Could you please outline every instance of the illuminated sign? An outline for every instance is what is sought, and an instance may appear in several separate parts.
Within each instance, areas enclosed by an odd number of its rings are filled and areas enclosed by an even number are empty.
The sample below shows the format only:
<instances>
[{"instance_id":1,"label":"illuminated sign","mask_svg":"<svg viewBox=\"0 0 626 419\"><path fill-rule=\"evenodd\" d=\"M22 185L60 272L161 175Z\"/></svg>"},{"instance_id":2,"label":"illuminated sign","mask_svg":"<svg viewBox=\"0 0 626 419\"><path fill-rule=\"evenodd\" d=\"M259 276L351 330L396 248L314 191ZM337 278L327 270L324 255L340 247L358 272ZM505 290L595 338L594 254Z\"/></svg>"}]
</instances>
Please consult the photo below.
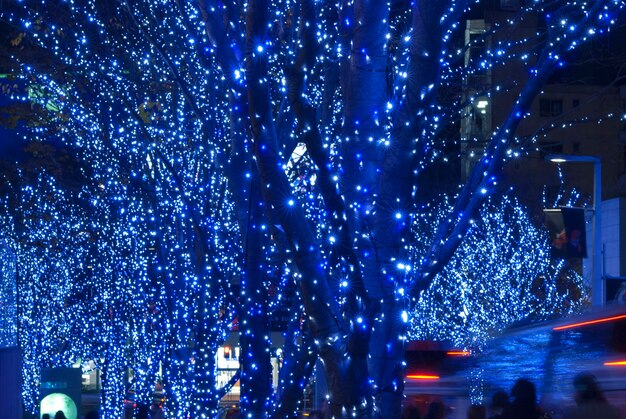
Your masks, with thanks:
<instances>
[{"instance_id":1,"label":"illuminated sign","mask_svg":"<svg viewBox=\"0 0 626 419\"><path fill-rule=\"evenodd\" d=\"M41 415L48 414L52 417L54 417L58 411L62 411L65 415L67 419L78 419L78 414L77 407L72 398L65 394L61 393L52 393L43 398L41 402L40 413Z\"/></svg>"}]
</instances>

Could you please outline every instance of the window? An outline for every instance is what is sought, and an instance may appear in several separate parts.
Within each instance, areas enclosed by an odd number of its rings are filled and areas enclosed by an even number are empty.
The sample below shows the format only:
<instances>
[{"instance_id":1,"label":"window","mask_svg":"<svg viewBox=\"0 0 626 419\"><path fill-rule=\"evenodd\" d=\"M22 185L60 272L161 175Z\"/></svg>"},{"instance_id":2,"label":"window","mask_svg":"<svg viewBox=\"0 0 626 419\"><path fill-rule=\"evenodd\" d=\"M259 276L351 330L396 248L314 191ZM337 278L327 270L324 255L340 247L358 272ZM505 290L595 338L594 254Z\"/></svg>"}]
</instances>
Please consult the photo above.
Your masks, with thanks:
<instances>
[{"instance_id":1,"label":"window","mask_svg":"<svg viewBox=\"0 0 626 419\"><path fill-rule=\"evenodd\" d=\"M468 62L478 66L478 64L480 61L485 59L486 45L486 41L484 32L476 32L474 33L470 33L469 45L468 54Z\"/></svg>"},{"instance_id":2,"label":"window","mask_svg":"<svg viewBox=\"0 0 626 419\"><path fill-rule=\"evenodd\" d=\"M541 151L547 154L559 154L563 153L563 144L558 142L544 142L539 145L541 146L540 147Z\"/></svg>"},{"instance_id":3,"label":"window","mask_svg":"<svg viewBox=\"0 0 626 419\"><path fill-rule=\"evenodd\" d=\"M553 99L542 98L540 101L540 117L552 117L557 116L561 114L563 110L563 101L559 99Z\"/></svg>"},{"instance_id":4,"label":"window","mask_svg":"<svg viewBox=\"0 0 626 419\"><path fill-rule=\"evenodd\" d=\"M503 10L509 10L513 11L521 9L520 8L520 0L500 0L500 5Z\"/></svg>"}]
</instances>

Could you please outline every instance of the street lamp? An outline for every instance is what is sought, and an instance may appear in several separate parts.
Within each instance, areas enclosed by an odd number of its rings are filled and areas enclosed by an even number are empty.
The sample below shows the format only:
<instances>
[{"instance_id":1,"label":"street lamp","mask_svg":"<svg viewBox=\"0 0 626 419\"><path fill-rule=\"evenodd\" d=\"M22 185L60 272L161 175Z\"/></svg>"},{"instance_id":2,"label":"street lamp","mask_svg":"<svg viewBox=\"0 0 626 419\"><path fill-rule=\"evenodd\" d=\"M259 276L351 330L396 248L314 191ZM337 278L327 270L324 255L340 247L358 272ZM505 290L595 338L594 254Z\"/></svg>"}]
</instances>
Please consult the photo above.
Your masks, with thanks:
<instances>
[{"instance_id":1,"label":"street lamp","mask_svg":"<svg viewBox=\"0 0 626 419\"><path fill-rule=\"evenodd\" d=\"M557 163L594 163L594 188L592 236L593 245L592 262L592 306L598 306L604 305L604 284L602 276L602 227L601 223L602 207L602 167L600 157L588 156L554 154L556 155L549 155L544 159Z\"/></svg>"}]
</instances>

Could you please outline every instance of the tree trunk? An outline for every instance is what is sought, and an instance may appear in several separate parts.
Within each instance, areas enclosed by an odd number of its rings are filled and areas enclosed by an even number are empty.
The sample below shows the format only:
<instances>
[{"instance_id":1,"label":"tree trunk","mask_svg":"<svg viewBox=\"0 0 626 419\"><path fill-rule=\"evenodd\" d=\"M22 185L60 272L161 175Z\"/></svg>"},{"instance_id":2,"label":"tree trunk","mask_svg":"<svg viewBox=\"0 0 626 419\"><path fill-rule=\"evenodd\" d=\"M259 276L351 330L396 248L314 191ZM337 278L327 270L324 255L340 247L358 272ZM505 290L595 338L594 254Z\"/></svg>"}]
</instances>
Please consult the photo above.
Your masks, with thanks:
<instances>
[{"instance_id":1,"label":"tree trunk","mask_svg":"<svg viewBox=\"0 0 626 419\"><path fill-rule=\"evenodd\" d=\"M300 288L305 310L313 335L317 341L328 379L331 395L331 407L336 417L348 412L359 417L369 417L371 406L361 383L367 383L367 373L364 380L359 375L367 371L365 360L368 351L344 341L340 313L323 269L322 256L312 230L297 200L291 193L289 184L279 162L267 77L267 47L266 36L268 17L268 4L266 0L254 0L248 3L246 33L246 70L250 121L254 142L254 152L260 175L263 195L266 203L284 230L300 274ZM352 357L345 351L351 351L359 356Z\"/></svg>"},{"instance_id":2,"label":"tree trunk","mask_svg":"<svg viewBox=\"0 0 626 419\"><path fill-rule=\"evenodd\" d=\"M241 297L246 308L240 312L239 320L241 354L240 359L242 372L241 377L241 395L240 402L243 415L250 415L255 418L268 417L272 406L272 369L270 359L271 342L267 306L267 291L264 286L263 282L266 277L267 268L265 263L264 234L261 228L263 224L263 208L259 205L261 198L257 187L252 186L249 201L248 225L244 239L245 263L245 271L242 276L241 287Z\"/></svg>"}]
</instances>

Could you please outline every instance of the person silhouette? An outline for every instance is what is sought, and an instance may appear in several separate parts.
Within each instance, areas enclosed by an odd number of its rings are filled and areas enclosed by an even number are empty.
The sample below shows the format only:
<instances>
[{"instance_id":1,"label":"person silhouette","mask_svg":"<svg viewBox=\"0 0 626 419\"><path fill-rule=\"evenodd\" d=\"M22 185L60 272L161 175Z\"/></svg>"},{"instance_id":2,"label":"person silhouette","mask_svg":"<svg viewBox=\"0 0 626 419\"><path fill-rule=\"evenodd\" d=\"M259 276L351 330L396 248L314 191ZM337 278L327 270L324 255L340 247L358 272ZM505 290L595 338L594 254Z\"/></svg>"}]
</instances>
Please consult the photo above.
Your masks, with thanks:
<instances>
[{"instance_id":1,"label":"person silhouette","mask_svg":"<svg viewBox=\"0 0 626 419\"><path fill-rule=\"evenodd\" d=\"M405 405L402 411L402 419L420 419L420 412L417 406L413 405Z\"/></svg>"},{"instance_id":2,"label":"person silhouette","mask_svg":"<svg viewBox=\"0 0 626 419\"><path fill-rule=\"evenodd\" d=\"M529 379L519 378L515 383L511 390L512 401L509 406L505 409L502 418L507 419L533 419L545 418L549 417L541 411L537 405L536 387Z\"/></svg>"},{"instance_id":3,"label":"person silhouette","mask_svg":"<svg viewBox=\"0 0 626 419\"><path fill-rule=\"evenodd\" d=\"M566 411L564 415L564 419L583 419L590 418L619 419L621 416L619 410L608 403L601 390L594 375L584 372L579 374L574 378L573 383L575 391L575 399L577 406Z\"/></svg>"},{"instance_id":4,"label":"person silhouette","mask_svg":"<svg viewBox=\"0 0 626 419\"><path fill-rule=\"evenodd\" d=\"M509 398L507 393L503 390L498 390L493 394L490 406L490 409L492 414L488 419L499 419L503 418L504 411L509 405Z\"/></svg>"},{"instance_id":5,"label":"person silhouette","mask_svg":"<svg viewBox=\"0 0 626 419\"><path fill-rule=\"evenodd\" d=\"M486 410L485 406L481 405L471 405L468 410L467 415L467 419L485 419L487 418L486 414Z\"/></svg>"},{"instance_id":6,"label":"person silhouette","mask_svg":"<svg viewBox=\"0 0 626 419\"><path fill-rule=\"evenodd\" d=\"M60 411L57 411L54 417L54 419L67 419L66 415L65 414L62 410L58 410Z\"/></svg>"},{"instance_id":7,"label":"person silhouette","mask_svg":"<svg viewBox=\"0 0 626 419\"><path fill-rule=\"evenodd\" d=\"M445 407L443 403L439 401L434 401L429 404L427 413L425 417L425 419L443 419L445 414Z\"/></svg>"}]
</instances>

